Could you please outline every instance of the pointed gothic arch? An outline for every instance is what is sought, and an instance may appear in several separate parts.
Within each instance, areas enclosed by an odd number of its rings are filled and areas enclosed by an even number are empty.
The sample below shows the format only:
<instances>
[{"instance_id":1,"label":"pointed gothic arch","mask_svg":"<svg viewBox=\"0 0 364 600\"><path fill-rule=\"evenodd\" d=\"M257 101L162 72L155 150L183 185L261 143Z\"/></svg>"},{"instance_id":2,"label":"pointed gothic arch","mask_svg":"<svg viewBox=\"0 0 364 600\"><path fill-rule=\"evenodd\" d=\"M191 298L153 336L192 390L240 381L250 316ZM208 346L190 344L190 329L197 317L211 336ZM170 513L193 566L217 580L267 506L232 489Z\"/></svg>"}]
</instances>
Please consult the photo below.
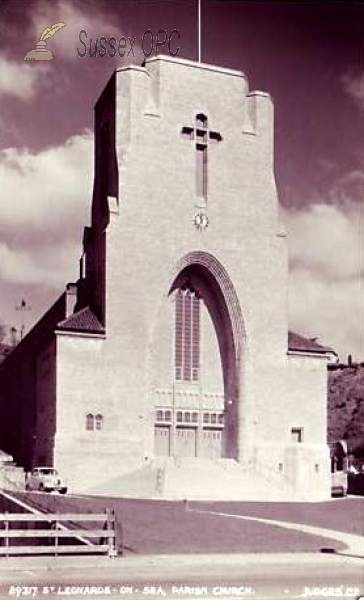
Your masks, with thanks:
<instances>
[{"instance_id":1,"label":"pointed gothic arch","mask_svg":"<svg viewBox=\"0 0 364 600\"><path fill-rule=\"evenodd\" d=\"M244 354L246 346L246 334L240 304L232 282L226 270L214 256L206 252L196 251L187 254L178 262L175 275L168 294L181 289L193 289L204 302L209 313L216 332L219 347L224 387L224 393L225 405L224 409L225 421L225 428L223 448L224 457L238 458L240 454L239 447L240 400L241 396L241 374L244 363Z\"/></svg>"}]
</instances>

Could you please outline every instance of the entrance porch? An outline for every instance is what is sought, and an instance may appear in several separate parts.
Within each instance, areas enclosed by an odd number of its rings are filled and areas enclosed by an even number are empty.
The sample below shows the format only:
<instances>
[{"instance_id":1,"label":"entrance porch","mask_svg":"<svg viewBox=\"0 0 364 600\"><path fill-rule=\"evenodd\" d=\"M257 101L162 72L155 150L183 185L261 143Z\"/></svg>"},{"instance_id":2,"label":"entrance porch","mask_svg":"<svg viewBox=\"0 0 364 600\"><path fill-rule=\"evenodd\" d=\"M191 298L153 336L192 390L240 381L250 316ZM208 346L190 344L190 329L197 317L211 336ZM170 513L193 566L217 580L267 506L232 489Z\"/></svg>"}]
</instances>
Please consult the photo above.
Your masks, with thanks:
<instances>
[{"instance_id":1,"label":"entrance porch","mask_svg":"<svg viewBox=\"0 0 364 600\"><path fill-rule=\"evenodd\" d=\"M222 457L222 445L224 426L224 415L222 410L190 409L174 409L161 407L156 409L155 413L154 436L154 448L155 456L161 457L202 458L216 460Z\"/></svg>"}]
</instances>

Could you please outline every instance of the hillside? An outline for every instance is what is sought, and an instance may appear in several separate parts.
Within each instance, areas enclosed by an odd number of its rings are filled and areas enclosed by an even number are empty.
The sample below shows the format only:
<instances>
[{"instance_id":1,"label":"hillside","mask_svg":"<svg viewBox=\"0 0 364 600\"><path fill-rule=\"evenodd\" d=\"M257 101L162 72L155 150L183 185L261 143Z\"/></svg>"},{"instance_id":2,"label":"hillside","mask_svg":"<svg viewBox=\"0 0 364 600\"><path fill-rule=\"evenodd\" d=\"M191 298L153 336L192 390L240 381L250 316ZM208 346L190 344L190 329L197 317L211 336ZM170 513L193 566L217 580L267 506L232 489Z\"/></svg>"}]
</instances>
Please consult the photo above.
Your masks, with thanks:
<instances>
[{"instance_id":1,"label":"hillside","mask_svg":"<svg viewBox=\"0 0 364 600\"><path fill-rule=\"evenodd\" d=\"M14 347L1 341L0 342L0 363L2 362L11 351L13 348Z\"/></svg>"},{"instance_id":2,"label":"hillside","mask_svg":"<svg viewBox=\"0 0 364 600\"><path fill-rule=\"evenodd\" d=\"M341 439L347 440L349 452L364 458L364 362L359 365L355 364L351 365L340 365L333 370L329 370L328 391L328 442L334 442Z\"/></svg>"}]
</instances>

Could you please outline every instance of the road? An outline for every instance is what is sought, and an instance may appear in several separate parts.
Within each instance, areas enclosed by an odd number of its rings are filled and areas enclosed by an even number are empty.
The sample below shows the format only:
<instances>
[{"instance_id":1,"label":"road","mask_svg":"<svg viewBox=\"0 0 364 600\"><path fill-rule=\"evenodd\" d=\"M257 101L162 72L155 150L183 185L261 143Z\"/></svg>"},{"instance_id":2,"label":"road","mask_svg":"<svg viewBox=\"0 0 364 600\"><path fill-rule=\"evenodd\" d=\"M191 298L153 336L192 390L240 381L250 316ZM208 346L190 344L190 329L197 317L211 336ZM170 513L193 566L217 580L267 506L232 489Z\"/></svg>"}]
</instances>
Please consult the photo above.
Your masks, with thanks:
<instances>
[{"instance_id":1,"label":"road","mask_svg":"<svg viewBox=\"0 0 364 600\"><path fill-rule=\"evenodd\" d=\"M362 558L333 555L307 554L284 555L280 554L246 555L194 555L129 557L116 559L67 557L54 559L22 559L18 558L2 559L0 566L1 598L19 597L118 598L128 597L136 600L150 597L194 599L199 598L252 598L259 600L270 598L357 598L364 593L364 562Z\"/></svg>"}]
</instances>

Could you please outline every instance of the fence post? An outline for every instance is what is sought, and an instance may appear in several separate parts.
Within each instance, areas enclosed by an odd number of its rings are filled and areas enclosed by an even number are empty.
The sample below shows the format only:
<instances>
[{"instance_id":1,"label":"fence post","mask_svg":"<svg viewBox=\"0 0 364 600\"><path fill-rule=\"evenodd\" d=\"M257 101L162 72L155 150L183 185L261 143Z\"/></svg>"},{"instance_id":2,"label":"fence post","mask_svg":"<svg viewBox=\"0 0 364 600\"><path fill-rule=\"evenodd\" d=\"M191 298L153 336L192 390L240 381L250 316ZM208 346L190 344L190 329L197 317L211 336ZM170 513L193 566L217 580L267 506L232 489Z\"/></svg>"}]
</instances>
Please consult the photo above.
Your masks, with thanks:
<instances>
[{"instance_id":1,"label":"fence post","mask_svg":"<svg viewBox=\"0 0 364 600\"><path fill-rule=\"evenodd\" d=\"M113 558L117 557L117 552L115 534L115 516L114 512L109 509L106 509L107 527L108 538L107 536L108 544L108 554L109 558Z\"/></svg>"},{"instance_id":2,"label":"fence post","mask_svg":"<svg viewBox=\"0 0 364 600\"><path fill-rule=\"evenodd\" d=\"M117 520L116 516L114 515L115 519L114 523L115 531L115 540L117 552L123 555L124 551L123 550L124 543L123 545L124 538L123 540L123 527L121 519Z\"/></svg>"},{"instance_id":3,"label":"fence post","mask_svg":"<svg viewBox=\"0 0 364 600\"><path fill-rule=\"evenodd\" d=\"M52 523L52 528L54 528L56 533L55 538L55 557L59 556L58 555L58 547L59 541L58 534L57 532L59 531L58 526L58 519L56 518L55 522Z\"/></svg>"},{"instance_id":4,"label":"fence post","mask_svg":"<svg viewBox=\"0 0 364 600\"><path fill-rule=\"evenodd\" d=\"M9 538L6 534L5 538L6 556L7 557L9 557ZM4 523L4 527L6 532L10 531L9 530L9 522L7 518ZM7 515L8 515L8 511L5 511L4 514Z\"/></svg>"}]
</instances>

